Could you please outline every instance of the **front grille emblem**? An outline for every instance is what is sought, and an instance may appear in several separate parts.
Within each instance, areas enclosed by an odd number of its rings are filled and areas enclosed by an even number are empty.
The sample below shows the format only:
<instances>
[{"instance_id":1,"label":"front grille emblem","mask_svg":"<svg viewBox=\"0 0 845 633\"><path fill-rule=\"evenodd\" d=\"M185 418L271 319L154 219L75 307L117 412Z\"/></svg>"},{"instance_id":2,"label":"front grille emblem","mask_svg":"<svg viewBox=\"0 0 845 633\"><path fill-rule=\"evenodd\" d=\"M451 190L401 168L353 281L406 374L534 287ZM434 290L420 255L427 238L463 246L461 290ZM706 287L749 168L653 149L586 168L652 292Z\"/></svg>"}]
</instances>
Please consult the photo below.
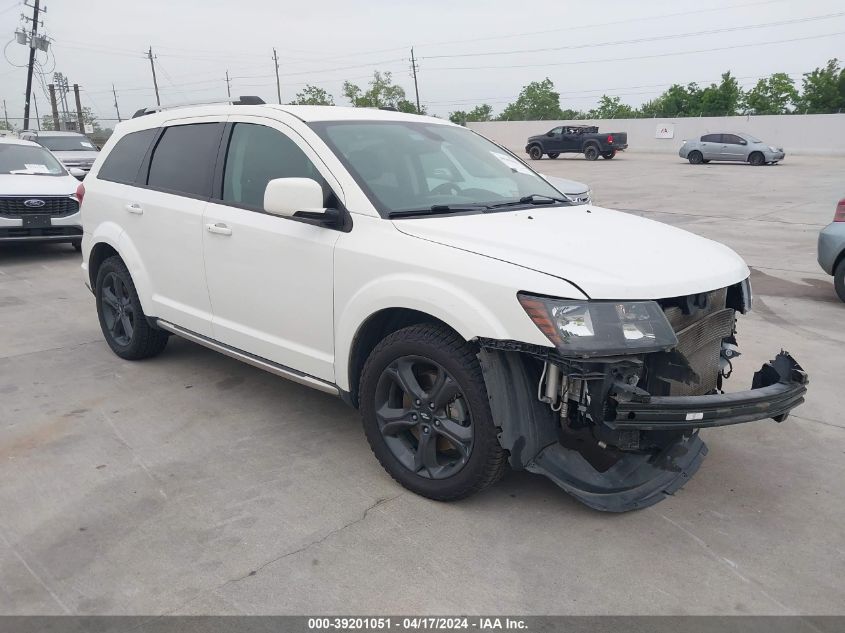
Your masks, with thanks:
<instances>
[{"instance_id":1,"label":"front grille emblem","mask_svg":"<svg viewBox=\"0 0 845 633\"><path fill-rule=\"evenodd\" d=\"M28 199L23 202L24 206L31 208L40 208L46 205L45 200L37 199Z\"/></svg>"}]
</instances>

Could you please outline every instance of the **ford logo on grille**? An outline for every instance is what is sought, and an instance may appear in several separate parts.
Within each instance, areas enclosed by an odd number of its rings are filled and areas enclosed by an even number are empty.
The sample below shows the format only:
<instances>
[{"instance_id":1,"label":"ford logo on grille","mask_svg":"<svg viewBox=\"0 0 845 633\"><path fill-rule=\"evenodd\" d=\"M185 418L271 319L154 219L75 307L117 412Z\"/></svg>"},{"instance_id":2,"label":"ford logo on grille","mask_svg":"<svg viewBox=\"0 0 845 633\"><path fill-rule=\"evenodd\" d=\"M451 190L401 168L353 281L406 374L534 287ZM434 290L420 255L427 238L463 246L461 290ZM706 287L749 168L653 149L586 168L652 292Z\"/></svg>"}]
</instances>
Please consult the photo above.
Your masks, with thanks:
<instances>
[{"instance_id":1,"label":"ford logo on grille","mask_svg":"<svg viewBox=\"0 0 845 633\"><path fill-rule=\"evenodd\" d=\"M23 202L24 206L31 208L39 208L45 206L45 201L40 199L28 199Z\"/></svg>"}]
</instances>

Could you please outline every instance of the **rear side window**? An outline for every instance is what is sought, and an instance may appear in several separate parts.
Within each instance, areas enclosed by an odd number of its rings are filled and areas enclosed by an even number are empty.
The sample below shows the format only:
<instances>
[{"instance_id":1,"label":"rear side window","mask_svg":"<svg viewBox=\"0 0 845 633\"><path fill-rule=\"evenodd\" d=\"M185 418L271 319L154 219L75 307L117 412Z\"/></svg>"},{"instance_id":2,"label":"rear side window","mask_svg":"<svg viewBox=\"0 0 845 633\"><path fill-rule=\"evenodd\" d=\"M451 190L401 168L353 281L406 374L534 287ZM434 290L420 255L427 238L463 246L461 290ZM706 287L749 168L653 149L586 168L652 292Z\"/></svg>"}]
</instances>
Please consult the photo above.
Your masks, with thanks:
<instances>
[{"instance_id":1,"label":"rear side window","mask_svg":"<svg viewBox=\"0 0 845 633\"><path fill-rule=\"evenodd\" d=\"M701 137L701 142L712 142L716 143L721 142L720 137L722 136L718 134L709 134Z\"/></svg>"},{"instance_id":2,"label":"rear side window","mask_svg":"<svg viewBox=\"0 0 845 633\"><path fill-rule=\"evenodd\" d=\"M166 191L200 197L210 197L213 175L213 171L224 123L201 123L199 124L175 125L165 129L152 154L147 182L148 186Z\"/></svg>"},{"instance_id":3,"label":"rear side window","mask_svg":"<svg viewBox=\"0 0 845 633\"><path fill-rule=\"evenodd\" d=\"M299 147L288 137L275 129L256 124L236 123L233 128L224 169L222 201L262 209L266 184L272 179L296 177L313 179L320 183L327 194L328 188L318 170Z\"/></svg>"},{"instance_id":4,"label":"rear side window","mask_svg":"<svg viewBox=\"0 0 845 633\"><path fill-rule=\"evenodd\" d=\"M143 160L150 145L156 136L158 129L154 128L127 134L119 140L106 158L97 176L98 179L127 184L134 184Z\"/></svg>"}]
</instances>

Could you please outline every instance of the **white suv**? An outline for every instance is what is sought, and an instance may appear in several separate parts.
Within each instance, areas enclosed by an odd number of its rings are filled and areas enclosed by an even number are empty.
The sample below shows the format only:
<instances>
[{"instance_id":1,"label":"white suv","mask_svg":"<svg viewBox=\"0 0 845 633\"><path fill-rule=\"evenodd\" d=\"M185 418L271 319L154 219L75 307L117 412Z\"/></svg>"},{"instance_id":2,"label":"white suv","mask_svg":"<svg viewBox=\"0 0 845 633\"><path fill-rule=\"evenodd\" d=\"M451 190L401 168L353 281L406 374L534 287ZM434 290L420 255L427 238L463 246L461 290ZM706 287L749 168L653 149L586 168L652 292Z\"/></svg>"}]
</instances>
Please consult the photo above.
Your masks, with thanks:
<instances>
[{"instance_id":1,"label":"white suv","mask_svg":"<svg viewBox=\"0 0 845 633\"><path fill-rule=\"evenodd\" d=\"M783 352L756 372L751 390L724 394L721 388L736 353L735 315L750 310L749 270L728 247L659 223L590 205L575 205L512 153L471 131L439 119L371 109L225 104L157 111L120 124L84 181L83 277L94 293L103 336L117 355L134 361L160 353L173 333L276 374L340 397L362 412L365 433L378 460L398 482L421 495L443 500L461 498L494 482L507 466L543 474L587 505L601 510L622 511L654 504L686 483L707 452L697 429L770 418L780 421L803 400L808 377L788 354Z\"/></svg>"}]
</instances>

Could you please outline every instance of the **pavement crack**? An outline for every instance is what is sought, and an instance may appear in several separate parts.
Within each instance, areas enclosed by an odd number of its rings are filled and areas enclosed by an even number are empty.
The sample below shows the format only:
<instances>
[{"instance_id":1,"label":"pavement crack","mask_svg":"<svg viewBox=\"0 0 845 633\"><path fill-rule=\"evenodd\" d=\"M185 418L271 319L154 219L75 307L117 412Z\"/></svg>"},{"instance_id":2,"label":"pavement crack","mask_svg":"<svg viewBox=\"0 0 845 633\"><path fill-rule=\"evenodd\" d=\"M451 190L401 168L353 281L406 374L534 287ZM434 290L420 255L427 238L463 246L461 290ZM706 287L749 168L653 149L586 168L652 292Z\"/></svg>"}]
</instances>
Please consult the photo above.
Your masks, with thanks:
<instances>
[{"instance_id":1,"label":"pavement crack","mask_svg":"<svg viewBox=\"0 0 845 633\"><path fill-rule=\"evenodd\" d=\"M65 345L52 348L35 350L8 355L0 356L0 360L9 360L21 358L28 356L46 353L68 350L96 343L103 342L102 337L91 341L86 341L70 345Z\"/></svg>"},{"instance_id":2,"label":"pavement crack","mask_svg":"<svg viewBox=\"0 0 845 633\"><path fill-rule=\"evenodd\" d=\"M255 576L264 569L284 559L298 554L324 542L333 536L353 526L365 521L371 511L378 507L394 500L406 494L402 492L394 496L379 499L367 507L360 516L328 532L319 538L293 550L279 555L263 563L246 574L230 579L211 589L202 591L190 599L156 617L165 617L178 612L204 595L218 591L230 584L234 584Z\"/></svg>"},{"instance_id":3,"label":"pavement crack","mask_svg":"<svg viewBox=\"0 0 845 633\"><path fill-rule=\"evenodd\" d=\"M834 428L845 430L845 427L835 424L816 419L806 417L790 413L790 417L793 417L800 420L815 423Z\"/></svg>"},{"instance_id":4,"label":"pavement crack","mask_svg":"<svg viewBox=\"0 0 845 633\"><path fill-rule=\"evenodd\" d=\"M360 517L352 520L341 526L330 531L321 537L289 552L280 555L262 564L255 569L244 575L229 580L218 588L218 589L229 584L236 583L256 575L267 567L274 564L279 561L294 555L298 554L324 542L331 537L365 520L370 512L377 507L396 499L405 493L400 493L392 497L379 499L364 510Z\"/></svg>"}]
</instances>

